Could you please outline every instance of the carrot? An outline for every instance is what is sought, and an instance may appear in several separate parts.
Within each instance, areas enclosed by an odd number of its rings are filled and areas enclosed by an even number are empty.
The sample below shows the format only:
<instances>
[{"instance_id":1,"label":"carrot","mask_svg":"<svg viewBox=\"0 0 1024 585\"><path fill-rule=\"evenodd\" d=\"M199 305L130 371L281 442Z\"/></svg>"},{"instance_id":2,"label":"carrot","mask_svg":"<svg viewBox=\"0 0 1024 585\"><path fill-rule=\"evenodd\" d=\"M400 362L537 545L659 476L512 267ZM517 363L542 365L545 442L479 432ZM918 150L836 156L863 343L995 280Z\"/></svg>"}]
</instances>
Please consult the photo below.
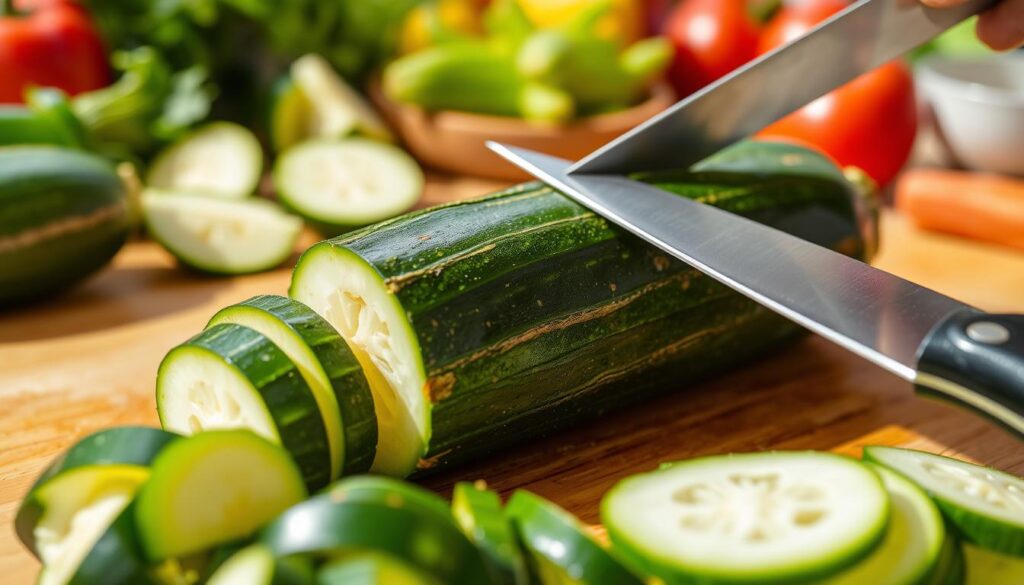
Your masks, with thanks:
<instances>
[{"instance_id":1,"label":"carrot","mask_svg":"<svg viewBox=\"0 0 1024 585\"><path fill-rule=\"evenodd\" d=\"M920 169L907 170L896 184L896 207L920 228L949 233L1008 246L1024 251L1024 180L998 175L936 169Z\"/></svg>"}]
</instances>

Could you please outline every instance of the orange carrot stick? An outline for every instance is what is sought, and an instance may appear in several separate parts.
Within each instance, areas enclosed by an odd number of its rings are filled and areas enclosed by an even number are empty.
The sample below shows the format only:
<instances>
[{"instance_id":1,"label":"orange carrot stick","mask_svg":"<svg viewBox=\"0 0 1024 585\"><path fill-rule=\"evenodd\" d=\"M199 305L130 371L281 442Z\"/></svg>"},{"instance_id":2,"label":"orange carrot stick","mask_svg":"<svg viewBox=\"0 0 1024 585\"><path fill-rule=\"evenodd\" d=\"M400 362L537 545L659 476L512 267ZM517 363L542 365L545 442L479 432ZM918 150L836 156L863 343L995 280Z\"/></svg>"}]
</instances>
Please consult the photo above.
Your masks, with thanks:
<instances>
[{"instance_id":1,"label":"orange carrot stick","mask_svg":"<svg viewBox=\"0 0 1024 585\"><path fill-rule=\"evenodd\" d=\"M1013 247L1024 251L1024 180L998 175L936 169L910 169L903 174L896 185L896 207L922 229L945 232Z\"/></svg>"}]
</instances>

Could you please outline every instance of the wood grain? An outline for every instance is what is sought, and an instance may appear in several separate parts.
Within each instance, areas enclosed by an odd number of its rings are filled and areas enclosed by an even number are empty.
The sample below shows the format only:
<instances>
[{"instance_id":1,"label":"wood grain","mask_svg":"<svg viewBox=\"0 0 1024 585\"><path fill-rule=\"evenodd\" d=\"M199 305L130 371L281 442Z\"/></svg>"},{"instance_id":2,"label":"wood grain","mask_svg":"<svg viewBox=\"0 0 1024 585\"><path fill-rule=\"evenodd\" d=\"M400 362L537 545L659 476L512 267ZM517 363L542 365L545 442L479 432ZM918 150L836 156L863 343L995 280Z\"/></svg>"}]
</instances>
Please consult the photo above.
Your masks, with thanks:
<instances>
[{"instance_id":1,"label":"wood grain","mask_svg":"<svg viewBox=\"0 0 1024 585\"><path fill-rule=\"evenodd\" d=\"M445 494L456 480L483 478L504 494L524 486L554 500L589 522L597 522L597 503L604 491L625 474L652 469L658 462L705 454L764 449L832 449L855 453L860 445L870 443L910 445L938 452L952 453L1024 475L1024 448L1008 436L972 416L915 398L904 382L814 336L792 348L741 371L605 417L592 423L497 454L490 459L421 480ZM209 278L179 270L165 253L150 242L131 243L107 270L69 295L38 306L0 314L0 573L5 584L31 583L38 565L14 537L11 523L20 498L48 461L80 436L106 426L130 423L156 425L153 391L156 366L170 347L196 333L217 309L259 293L285 293L289 277L288 268L241 278ZM876 265L986 309L1024 312L1024 254L942 236L919 233L898 216L886 215L883 222L883 248ZM477 195L496 186L484 181L433 178L423 202L434 203L456 196Z\"/></svg>"}]
</instances>

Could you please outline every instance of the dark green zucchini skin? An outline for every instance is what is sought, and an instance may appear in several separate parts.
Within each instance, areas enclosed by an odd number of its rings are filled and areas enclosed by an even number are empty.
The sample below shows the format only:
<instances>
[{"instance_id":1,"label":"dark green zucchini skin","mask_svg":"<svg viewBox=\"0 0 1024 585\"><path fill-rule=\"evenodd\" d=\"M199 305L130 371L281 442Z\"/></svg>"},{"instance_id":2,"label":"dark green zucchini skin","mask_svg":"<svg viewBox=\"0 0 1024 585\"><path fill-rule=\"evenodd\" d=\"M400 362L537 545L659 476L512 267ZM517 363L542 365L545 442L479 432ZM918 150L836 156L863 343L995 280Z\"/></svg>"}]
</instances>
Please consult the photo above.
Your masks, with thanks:
<instances>
[{"instance_id":1,"label":"dark green zucchini skin","mask_svg":"<svg viewBox=\"0 0 1024 585\"><path fill-rule=\"evenodd\" d=\"M529 182L491 196L412 213L320 244L348 249L373 265L402 306L417 336L427 376L427 392L432 403L432 438L419 468L436 468L553 431L572 422L660 392L678 389L777 349L800 331L797 326L650 246L547 187ZM868 252L871 221L858 207L858 192L829 161L811 151L780 143L742 143L701 163L688 172L638 177L680 194L734 212L859 258Z\"/></svg>"},{"instance_id":2,"label":"dark green zucchini skin","mask_svg":"<svg viewBox=\"0 0 1024 585\"><path fill-rule=\"evenodd\" d=\"M165 446L181 436L155 428L126 426L107 429L94 433L83 438L54 460L33 484L18 510L15 520L15 527L19 538L28 549L36 555L33 531L44 511L36 497L38 488L57 476L81 467L97 465L134 465L148 467Z\"/></svg>"},{"instance_id":3,"label":"dark green zucchini skin","mask_svg":"<svg viewBox=\"0 0 1024 585\"><path fill-rule=\"evenodd\" d=\"M61 291L96 271L110 260L126 240L131 224L125 189L113 167L100 157L80 151L46 146L0 147L0 307L22 303Z\"/></svg>"}]
</instances>

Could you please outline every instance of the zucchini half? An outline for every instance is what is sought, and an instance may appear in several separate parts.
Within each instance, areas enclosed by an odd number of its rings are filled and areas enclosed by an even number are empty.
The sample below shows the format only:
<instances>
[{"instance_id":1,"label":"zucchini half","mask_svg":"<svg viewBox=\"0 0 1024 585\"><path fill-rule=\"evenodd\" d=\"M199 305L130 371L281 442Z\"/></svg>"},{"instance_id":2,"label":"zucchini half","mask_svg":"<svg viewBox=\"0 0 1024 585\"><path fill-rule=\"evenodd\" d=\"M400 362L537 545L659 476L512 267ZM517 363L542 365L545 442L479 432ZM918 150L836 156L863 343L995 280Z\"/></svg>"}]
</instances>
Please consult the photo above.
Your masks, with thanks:
<instances>
[{"instance_id":1,"label":"zucchini half","mask_svg":"<svg viewBox=\"0 0 1024 585\"><path fill-rule=\"evenodd\" d=\"M330 476L332 480L339 476L364 472L369 469L376 451L377 427L372 398L368 384L357 361L344 341L329 323L306 306L286 297L267 295L255 297L221 310L210 319L207 329L223 323L234 323L261 333L281 349L296 366L312 392L323 420L331 452Z\"/></svg>"},{"instance_id":2,"label":"zucchini half","mask_svg":"<svg viewBox=\"0 0 1024 585\"><path fill-rule=\"evenodd\" d=\"M563 427L569 423L710 376L775 349L799 333L798 327L680 262L674 260L547 187L530 182L492 196L408 214L316 245L304 253L294 271L289 294L329 320L348 342L371 382L379 424L378 452L372 470L398 476L451 463ZM870 247L861 234L866 223L856 205L857 191L825 158L796 146L774 143L744 143L716 155L688 172L645 179L676 193L730 210L825 246L862 258Z\"/></svg>"}]
</instances>

